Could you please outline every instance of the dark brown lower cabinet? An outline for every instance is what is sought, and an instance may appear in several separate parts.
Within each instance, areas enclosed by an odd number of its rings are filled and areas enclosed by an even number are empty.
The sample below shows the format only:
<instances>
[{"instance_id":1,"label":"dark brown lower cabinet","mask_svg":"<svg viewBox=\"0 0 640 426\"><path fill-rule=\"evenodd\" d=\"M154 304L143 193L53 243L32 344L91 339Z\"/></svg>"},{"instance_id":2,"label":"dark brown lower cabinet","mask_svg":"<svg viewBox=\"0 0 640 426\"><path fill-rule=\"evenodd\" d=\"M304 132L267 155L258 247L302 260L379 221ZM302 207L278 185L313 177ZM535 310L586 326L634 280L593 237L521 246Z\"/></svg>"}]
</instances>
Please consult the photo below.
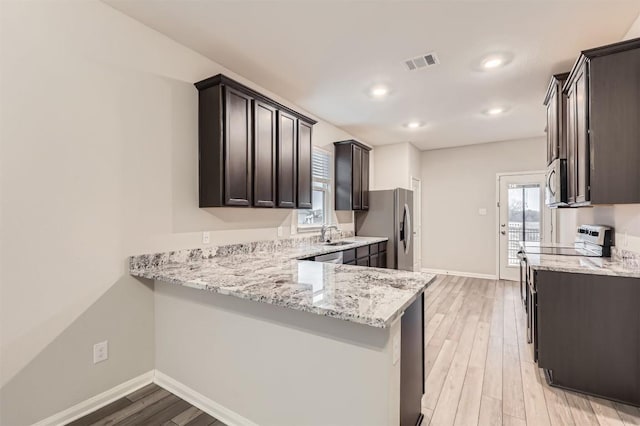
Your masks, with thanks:
<instances>
[{"instance_id":1,"label":"dark brown lower cabinet","mask_svg":"<svg viewBox=\"0 0 640 426\"><path fill-rule=\"evenodd\" d=\"M346 264L355 264L356 258L356 249L351 249L343 251L343 263Z\"/></svg>"},{"instance_id":2,"label":"dark brown lower cabinet","mask_svg":"<svg viewBox=\"0 0 640 426\"><path fill-rule=\"evenodd\" d=\"M363 258L357 259L356 264L359 266L366 266L366 267L370 266L369 263L369 257L367 257Z\"/></svg>"},{"instance_id":3,"label":"dark brown lower cabinet","mask_svg":"<svg viewBox=\"0 0 640 426\"><path fill-rule=\"evenodd\" d=\"M377 267L380 268L387 268L387 252L385 251L381 252L379 252L378 259L378 263Z\"/></svg>"},{"instance_id":4,"label":"dark brown lower cabinet","mask_svg":"<svg viewBox=\"0 0 640 426\"><path fill-rule=\"evenodd\" d=\"M640 279L636 278L540 271L536 271L534 277L537 289L537 311L538 365L547 371L552 385L634 405L640 405Z\"/></svg>"},{"instance_id":5,"label":"dark brown lower cabinet","mask_svg":"<svg viewBox=\"0 0 640 426\"><path fill-rule=\"evenodd\" d=\"M342 251L343 257L343 264L348 265L353 265L370 267L385 268L387 267L387 259L386 242L381 243L376 243ZM300 260L313 260L314 258L302 259Z\"/></svg>"},{"instance_id":6,"label":"dark brown lower cabinet","mask_svg":"<svg viewBox=\"0 0 640 426\"><path fill-rule=\"evenodd\" d=\"M400 370L401 374L400 383L400 426L412 426L419 425L423 416L421 412L421 402L425 391L424 348L424 292L418 298L404 313L401 319L401 349Z\"/></svg>"}]
</instances>

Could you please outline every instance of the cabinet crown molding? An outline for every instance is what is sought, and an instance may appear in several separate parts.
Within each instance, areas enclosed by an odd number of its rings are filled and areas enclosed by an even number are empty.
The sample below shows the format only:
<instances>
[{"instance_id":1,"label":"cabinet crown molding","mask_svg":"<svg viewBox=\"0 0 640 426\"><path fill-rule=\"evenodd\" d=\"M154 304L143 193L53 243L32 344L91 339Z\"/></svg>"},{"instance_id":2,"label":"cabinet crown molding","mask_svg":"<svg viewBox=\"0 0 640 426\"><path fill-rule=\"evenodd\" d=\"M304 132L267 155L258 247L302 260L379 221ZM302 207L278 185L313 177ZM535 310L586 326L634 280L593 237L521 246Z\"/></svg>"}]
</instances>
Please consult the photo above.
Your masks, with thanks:
<instances>
[{"instance_id":1,"label":"cabinet crown molding","mask_svg":"<svg viewBox=\"0 0 640 426\"><path fill-rule=\"evenodd\" d=\"M371 151L372 148L362 143L352 139L348 139L350 140L346 140L334 142L334 145L346 145L348 144L355 145L367 151Z\"/></svg>"},{"instance_id":2,"label":"cabinet crown molding","mask_svg":"<svg viewBox=\"0 0 640 426\"><path fill-rule=\"evenodd\" d=\"M257 100L272 104L280 110L288 113L303 121L313 125L317 124L317 121L294 110L258 92L245 85L222 74L218 74L195 83L194 86L200 91L202 91L215 86L221 85L228 86L245 93Z\"/></svg>"}]
</instances>

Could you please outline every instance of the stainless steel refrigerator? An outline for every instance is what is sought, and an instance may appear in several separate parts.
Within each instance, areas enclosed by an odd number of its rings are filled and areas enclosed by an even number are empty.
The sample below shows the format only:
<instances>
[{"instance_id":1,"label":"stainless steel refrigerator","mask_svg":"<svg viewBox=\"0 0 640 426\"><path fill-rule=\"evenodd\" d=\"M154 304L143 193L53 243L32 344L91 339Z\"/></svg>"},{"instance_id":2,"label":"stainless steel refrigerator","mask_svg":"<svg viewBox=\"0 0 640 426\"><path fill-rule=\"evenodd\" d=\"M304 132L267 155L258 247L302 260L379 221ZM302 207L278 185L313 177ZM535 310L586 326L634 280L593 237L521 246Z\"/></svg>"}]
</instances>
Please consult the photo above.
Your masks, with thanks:
<instances>
[{"instance_id":1,"label":"stainless steel refrigerator","mask_svg":"<svg viewBox=\"0 0 640 426\"><path fill-rule=\"evenodd\" d=\"M413 192L406 189L399 188L391 190L369 191L369 211L357 211L355 215L355 230L357 236L388 237L387 250L387 268L413 271L414 260L413 255L413 232L412 228L413 200Z\"/></svg>"}]
</instances>

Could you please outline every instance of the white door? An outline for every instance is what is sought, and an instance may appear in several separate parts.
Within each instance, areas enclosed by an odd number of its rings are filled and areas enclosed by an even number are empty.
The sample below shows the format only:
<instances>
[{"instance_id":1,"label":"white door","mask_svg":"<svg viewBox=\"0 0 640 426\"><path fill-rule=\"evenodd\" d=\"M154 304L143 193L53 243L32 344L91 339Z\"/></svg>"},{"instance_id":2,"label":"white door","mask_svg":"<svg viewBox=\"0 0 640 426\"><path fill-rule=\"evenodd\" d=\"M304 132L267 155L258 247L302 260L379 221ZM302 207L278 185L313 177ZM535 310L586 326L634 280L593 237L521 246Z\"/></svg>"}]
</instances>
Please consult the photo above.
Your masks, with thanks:
<instances>
[{"instance_id":1,"label":"white door","mask_svg":"<svg viewBox=\"0 0 640 426\"><path fill-rule=\"evenodd\" d=\"M519 261L517 254L521 241L550 241L551 222L550 217L550 210L544 204L545 173L532 173L524 174L499 175L498 180L499 193L498 197L499 217L497 234L499 251L498 255L499 263L499 275L500 279L519 281Z\"/></svg>"},{"instance_id":2,"label":"white door","mask_svg":"<svg viewBox=\"0 0 640 426\"><path fill-rule=\"evenodd\" d=\"M421 236L421 180L412 176L411 181L411 188L413 192L413 236L414 245L413 249L414 257L414 271L421 271L421 247L422 243Z\"/></svg>"}]
</instances>

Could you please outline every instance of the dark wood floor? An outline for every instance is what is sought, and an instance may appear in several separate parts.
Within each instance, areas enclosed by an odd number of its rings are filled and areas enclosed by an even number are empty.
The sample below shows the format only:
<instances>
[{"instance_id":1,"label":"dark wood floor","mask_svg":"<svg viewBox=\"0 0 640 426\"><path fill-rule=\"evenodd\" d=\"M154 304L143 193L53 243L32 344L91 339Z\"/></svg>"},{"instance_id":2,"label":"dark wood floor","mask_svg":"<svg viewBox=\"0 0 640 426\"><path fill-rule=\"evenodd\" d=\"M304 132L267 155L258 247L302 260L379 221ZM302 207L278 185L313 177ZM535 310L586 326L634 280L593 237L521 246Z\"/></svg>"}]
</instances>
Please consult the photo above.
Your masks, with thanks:
<instances>
[{"instance_id":1,"label":"dark wood floor","mask_svg":"<svg viewBox=\"0 0 640 426\"><path fill-rule=\"evenodd\" d=\"M116 425L120 426L135 425L191 426L225 426L223 423L155 384L150 384L100 409L68 424L69 426L108 425Z\"/></svg>"}]
</instances>

